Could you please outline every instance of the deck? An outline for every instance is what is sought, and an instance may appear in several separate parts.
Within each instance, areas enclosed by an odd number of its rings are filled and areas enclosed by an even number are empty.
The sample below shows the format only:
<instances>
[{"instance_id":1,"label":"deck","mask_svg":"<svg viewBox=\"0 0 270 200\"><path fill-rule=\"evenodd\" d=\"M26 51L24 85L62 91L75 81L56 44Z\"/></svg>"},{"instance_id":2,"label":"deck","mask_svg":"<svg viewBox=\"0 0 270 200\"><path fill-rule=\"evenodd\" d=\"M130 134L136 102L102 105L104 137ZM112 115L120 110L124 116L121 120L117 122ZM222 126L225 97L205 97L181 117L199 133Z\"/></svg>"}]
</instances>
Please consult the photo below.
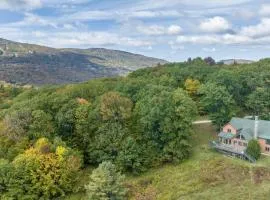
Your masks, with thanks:
<instances>
[{"instance_id":1,"label":"deck","mask_svg":"<svg viewBox=\"0 0 270 200\"><path fill-rule=\"evenodd\" d=\"M214 149L226 155L230 155L231 156L240 158L244 160L248 160L249 162L254 163L256 162L256 160L250 156L245 152L245 149L239 149L235 148L232 146L226 145L215 141L211 141L213 142L210 142L210 146Z\"/></svg>"}]
</instances>

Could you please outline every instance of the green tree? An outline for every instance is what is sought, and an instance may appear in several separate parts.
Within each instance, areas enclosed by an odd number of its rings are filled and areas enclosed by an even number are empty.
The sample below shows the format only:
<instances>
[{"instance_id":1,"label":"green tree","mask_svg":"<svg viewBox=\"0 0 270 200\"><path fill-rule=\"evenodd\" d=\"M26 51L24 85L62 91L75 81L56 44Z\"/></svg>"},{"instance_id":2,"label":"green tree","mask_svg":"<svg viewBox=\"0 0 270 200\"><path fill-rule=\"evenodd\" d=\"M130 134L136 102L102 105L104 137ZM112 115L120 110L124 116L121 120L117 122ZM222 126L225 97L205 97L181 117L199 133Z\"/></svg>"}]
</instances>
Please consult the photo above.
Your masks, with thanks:
<instances>
[{"instance_id":1,"label":"green tree","mask_svg":"<svg viewBox=\"0 0 270 200\"><path fill-rule=\"evenodd\" d=\"M6 160L2 159L0 159L0 200L1 198L1 194L3 194L8 191L7 185L9 181L9 179L8 175L11 170L12 172L12 167L10 163Z\"/></svg>"},{"instance_id":2,"label":"green tree","mask_svg":"<svg viewBox=\"0 0 270 200\"><path fill-rule=\"evenodd\" d=\"M125 97L122 97L119 93L115 92L108 92L102 96L100 107L100 113L103 119L103 120L107 120L122 121L130 118L131 117L132 105L133 107L132 102L129 98Z\"/></svg>"},{"instance_id":3,"label":"green tree","mask_svg":"<svg viewBox=\"0 0 270 200\"><path fill-rule=\"evenodd\" d=\"M121 173L117 171L116 167L110 162L104 162L100 164L98 168L94 170L90 176L90 180L88 184L85 186L87 195L87 199L92 200L122 200L126 199L126 195L127 191L125 187L124 186L124 177Z\"/></svg>"},{"instance_id":4,"label":"green tree","mask_svg":"<svg viewBox=\"0 0 270 200\"><path fill-rule=\"evenodd\" d=\"M122 170L122 171L126 171L131 172L135 174L138 174L146 170L146 168L148 164L147 151L144 144L139 143L132 138L133 137L129 137L127 138L126 138L122 145L122 148L118 155L116 160L117 164Z\"/></svg>"},{"instance_id":5,"label":"green tree","mask_svg":"<svg viewBox=\"0 0 270 200\"><path fill-rule=\"evenodd\" d=\"M89 158L89 162L92 163L100 163L105 160L115 160L118 154L121 149L122 143L127 134L129 133L127 128L119 123L118 122L115 122L111 123L102 123L98 129L95 133L95 135L91 142L89 144L88 148Z\"/></svg>"},{"instance_id":6,"label":"green tree","mask_svg":"<svg viewBox=\"0 0 270 200\"><path fill-rule=\"evenodd\" d=\"M30 143L30 142L28 138L26 137L21 138L19 141L15 141L10 139L5 136L0 136L0 158L3 158L8 160L11 161L19 154L23 153L28 147L29 149Z\"/></svg>"},{"instance_id":7,"label":"green tree","mask_svg":"<svg viewBox=\"0 0 270 200\"><path fill-rule=\"evenodd\" d=\"M265 115L269 115L270 111L270 90L266 88L258 88L248 96L246 104L247 108L252 111L254 115L259 115L263 117Z\"/></svg>"},{"instance_id":8,"label":"green tree","mask_svg":"<svg viewBox=\"0 0 270 200\"><path fill-rule=\"evenodd\" d=\"M53 134L55 131L55 129L53 123L53 119L51 115L44 112L45 111L40 110L36 110L32 112L32 122L30 126L29 127L29 131L30 137L36 138L37 139L41 137L43 137L52 138Z\"/></svg>"},{"instance_id":9,"label":"green tree","mask_svg":"<svg viewBox=\"0 0 270 200\"><path fill-rule=\"evenodd\" d=\"M91 142L89 144L88 149L89 163L100 163L105 160L115 160L118 154L121 149L122 143L125 138L129 133L128 127L132 112L132 103L129 98L120 96L120 94L116 92L110 92L103 95L100 102L98 107L99 109L98 121L94 122L99 125L96 128L93 132L94 132Z\"/></svg>"},{"instance_id":10,"label":"green tree","mask_svg":"<svg viewBox=\"0 0 270 200\"><path fill-rule=\"evenodd\" d=\"M218 71L218 72L211 75L211 80L217 84L218 85L226 87L227 91L232 95L238 105L243 105L244 101L246 100L246 96L248 95L250 91L248 87L242 82L244 82L243 77L240 76L239 72L231 70L232 69L222 69Z\"/></svg>"},{"instance_id":11,"label":"green tree","mask_svg":"<svg viewBox=\"0 0 270 200\"><path fill-rule=\"evenodd\" d=\"M15 111L5 116L4 121L4 127L5 129L4 134L10 139L16 141L18 141L23 137L27 136L27 133L29 129L29 125L30 125L32 119L31 110L27 109L22 109L15 112Z\"/></svg>"},{"instance_id":12,"label":"green tree","mask_svg":"<svg viewBox=\"0 0 270 200\"><path fill-rule=\"evenodd\" d=\"M56 119L58 130L58 132L64 139L69 140L74 132L75 128L75 123L76 119L75 116L76 110L79 104L78 103L76 100L72 99L67 103L62 106L56 115Z\"/></svg>"},{"instance_id":13,"label":"green tree","mask_svg":"<svg viewBox=\"0 0 270 200\"><path fill-rule=\"evenodd\" d=\"M246 153L256 159L256 160L260 158L261 154L261 148L257 140L253 139L254 140L250 140L248 143L247 150L246 148Z\"/></svg>"},{"instance_id":14,"label":"green tree","mask_svg":"<svg viewBox=\"0 0 270 200\"><path fill-rule=\"evenodd\" d=\"M84 151L86 150L89 143L92 140L91 135L92 137L92 132L91 128L92 122L90 118L91 113L92 115L93 110L91 104L87 103L85 104L83 104L79 105L75 112L75 132L73 136L72 135L72 140L73 146L77 147L78 148L82 151Z\"/></svg>"},{"instance_id":15,"label":"green tree","mask_svg":"<svg viewBox=\"0 0 270 200\"><path fill-rule=\"evenodd\" d=\"M229 121L234 114L235 116L236 105L234 100L231 94L229 94L225 87L216 85L217 84L211 83L207 83L200 88L199 92L201 95L200 102L205 111L208 113L210 118L213 122L219 128Z\"/></svg>"},{"instance_id":16,"label":"green tree","mask_svg":"<svg viewBox=\"0 0 270 200\"><path fill-rule=\"evenodd\" d=\"M196 113L196 105L192 100L182 89L178 89L172 92L167 88L154 86L147 89L146 93L144 93L142 99L138 101L135 108L136 116L138 119L138 125L141 133L140 137L145 141L145 143L155 149L156 154L162 161L172 161L181 160L187 157L190 149L189 140L191 124ZM148 159L153 159L153 155Z\"/></svg>"}]
</instances>

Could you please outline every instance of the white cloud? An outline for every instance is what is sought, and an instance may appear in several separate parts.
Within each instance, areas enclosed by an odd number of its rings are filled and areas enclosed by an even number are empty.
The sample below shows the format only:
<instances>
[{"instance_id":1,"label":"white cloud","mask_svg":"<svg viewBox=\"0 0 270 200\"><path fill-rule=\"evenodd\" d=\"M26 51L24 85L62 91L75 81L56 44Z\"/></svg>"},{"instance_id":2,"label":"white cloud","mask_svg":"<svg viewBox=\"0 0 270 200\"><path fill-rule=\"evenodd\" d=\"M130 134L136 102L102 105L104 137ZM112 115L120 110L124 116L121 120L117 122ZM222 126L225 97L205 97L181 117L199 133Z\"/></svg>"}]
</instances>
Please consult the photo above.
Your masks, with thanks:
<instances>
[{"instance_id":1,"label":"white cloud","mask_svg":"<svg viewBox=\"0 0 270 200\"><path fill-rule=\"evenodd\" d=\"M214 32L212 33L223 32L229 30L231 27L231 25L225 18L217 16L212 18L207 19L202 22L201 23L199 27L202 31L207 32Z\"/></svg>"},{"instance_id":2,"label":"white cloud","mask_svg":"<svg viewBox=\"0 0 270 200\"><path fill-rule=\"evenodd\" d=\"M191 0L193 1L189 0L180 0L178 1L187 5L200 6L212 7L219 6L229 6L241 4L251 1L249 0L225 0L227 1L223 0Z\"/></svg>"},{"instance_id":3,"label":"white cloud","mask_svg":"<svg viewBox=\"0 0 270 200\"><path fill-rule=\"evenodd\" d=\"M118 18L119 15L120 14L114 11L113 12L107 11L108 12L103 11L95 10L93 11L88 11L76 12L73 14L67 16L63 16L62 19L63 20L69 20L67 19L74 20L82 20L80 21L89 20L102 20L113 19Z\"/></svg>"},{"instance_id":4,"label":"white cloud","mask_svg":"<svg viewBox=\"0 0 270 200\"><path fill-rule=\"evenodd\" d=\"M55 29L58 28L58 24L55 22L53 22L57 20L50 19L46 19L28 12L26 13L24 13L24 18L20 21L10 23L2 24L2 27L10 28L14 28L21 29L26 28L37 29L37 27L45 26L55 28ZM20 30L19 30L20 32L22 31ZM33 28L34 27L36 28Z\"/></svg>"},{"instance_id":5,"label":"white cloud","mask_svg":"<svg viewBox=\"0 0 270 200\"><path fill-rule=\"evenodd\" d=\"M182 32L182 28L180 26L176 25L171 25L168 29L168 34L171 35L176 35L181 33Z\"/></svg>"},{"instance_id":6,"label":"white cloud","mask_svg":"<svg viewBox=\"0 0 270 200\"><path fill-rule=\"evenodd\" d=\"M219 42L219 39L215 36L208 36L206 35L202 36L196 35L194 36L178 36L176 41L179 43L184 43L201 44L214 44Z\"/></svg>"},{"instance_id":7,"label":"white cloud","mask_svg":"<svg viewBox=\"0 0 270 200\"><path fill-rule=\"evenodd\" d=\"M69 4L74 5L79 4L88 3L94 0L41 0L44 5L45 3L50 5L63 4Z\"/></svg>"},{"instance_id":8,"label":"white cloud","mask_svg":"<svg viewBox=\"0 0 270 200\"><path fill-rule=\"evenodd\" d=\"M117 9L113 10L105 10L107 11L98 10L84 11L76 12L70 15L64 16L63 15L62 20L79 20L83 21L94 20L116 20L120 21L126 19L133 19L154 18L176 18L182 16L182 13L179 12L174 10L160 11L141 10L127 9L128 10L120 9Z\"/></svg>"},{"instance_id":9,"label":"white cloud","mask_svg":"<svg viewBox=\"0 0 270 200\"><path fill-rule=\"evenodd\" d=\"M12 40L19 41L34 43L58 48L71 47L86 47L110 46L119 45L123 46L140 47L150 47L153 43L149 41L140 39L123 36L119 35L115 33L101 32L87 32L67 31L53 32L47 31L41 32L43 31L37 31L18 33L18 29L9 29L11 28L6 29L0 28L3 37L8 38Z\"/></svg>"},{"instance_id":10,"label":"white cloud","mask_svg":"<svg viewBox=\"0 0 270 200\"><path fill-rule=\"evenodd\" d=\"M265 16L270 16L270 4L263 4L260 9L259 12L260 15Z\"/></svg>"},{"instance_id":11,"label":"white cloud","mask_svg":"<svg viewBox=\"0 0 270 200\"><path fill-rule=\"evenodd\" d=\"M138 0L138 1L133 7L137 9L146 9L173 8L185 5L190 6L195 6L208 7L213 8L211 7L226 6L230 6L237 5L249 2L250 0L204 0L165 0L167 1L161 0Z\"/></svg>"},{"instance_id":12,"label":"white cloud","mask_svg":"<svg viewBox=\"0 0 270 200\"><path fill-rule=\"evenodd\" d=\"M212 47L214 48L202 48L203 51L208 52L216 52L216 48Z\"/></svg>"},{"instance_id":13,"label":"white cloud","mask_svg":"<svg viewBox=\"0 0 270 200\"><path fill-rule=\"evenodd\" d=\"M139 11L134 10L130 12L128 12L120 13L124 16L126 16L130 18L156 18L160 17L165 18L173 18L183 16L180 12L173 10L160 11L160 10L155 11L143 10L137 10Z\"/></svg>"},{"instance_id":14,"label":"white cloud","mask_svg":"<svg viewBox=\"0 0 270 200\"><path fill-rule=\"evenodd\" d=\"M176 43L173 41L169 41L168 44L170 45L171 49L175 51L180 50L184 50L185 48L185 46L184 45L180 45Z\"/></svg>"},{"instance_id":15,"label":"white cloud","mask_svg":"<svg viewBox=\"0 0 270 200\"><path fill-rule=\"evenodd\" d=\"M71 42L72 46L75 46L86 45L93 46L114 45L138 46L147 46L151 45L151 43L146 41L139 40L132 38L126 37L122 37L116 34L104 32L60 32L55 34L54 34L49 37L49 41L51 40L55 45L60 46L69 46Z\"/></svg>"},{"instance_id":16,"label":"white cloud","mask_svg":"<svg viewBox=\"0 0 270 200\"><path fill-rule=\"evenodd\" d=\"M269 36L270 34L270 18L263 18L259 24L252 26L243 27L240 32L240 34L252 37L260 37Z\"/></svg>"},{"instance_id":17,"label":"white cloud","mask_svg":"<svg viewBox=\"0 0 270 200\"><path fill-rule=\"evenodd\" d=\"M140 33L142 33L146 35L164 35L166 31L165 27L163 26L156 25L152 25L150 26L138 26L137 29Z\"/></svg>"},{"instance_id":18,"label":"white cloud","mask_svg":"<svg viewBox=\"0 0 270 200\"><path fill-rule=\"evenodd\" d=\"M39 38L46 37L46 34L40 31L33 31L32 34L33 36Z\"/></svg>"},{"instance_id":19,"label":"white cloud","mask_svg":"<svg viewBox=\"0 0 270 200\"><path fill-rule=\"evenodd\" d=\"M168 27L163 26L159 25L150 25L152 26L139 25L138 27L137 25L137 30L141 33L145 34L146 35L156 35L154 36L163 35L175 35L179 34L182 30L182 28L180 26L176 25L172 25Z\"/></svg>"},{"instance_id":20,"label":"white cloud","mask_svg":"<svg viewBox=\"0 0 270 200\"><path fill-rule=\"evenodd\" d=\"M63 28L66 29L70 30L75 29L77 28L73 25L71 24L63 24Z\"/></svg>"},{"instance_id":21,"label":"white cloud","mask_svg":"<svg viewBox=\"0 0 270 200\"><path fill-rule=\"evenodd\" d=\"M237 8L234 12L233 15L234 17L239 18L246 20L248 20L256 16L257 13L253 11L246 9L241 9Z\"/></svg>"},{"instance_id":22,"label":"white cloud","mask_svg":"<svg viewBox=\"0 0 270 200\"><path fill-rule=\"evenodd\" d=\"M253 42L253 39L247 36L237 35L227 34L223 34L225 35L205 35L199 36L201 35L189 36L178 36L176 41L179 43L184 43L201 44L205 45L222 44L230 45L235 44L249 44Z\"/></svg>"},{"instance_id":23,"label":"white cloud","mask_svg":"<svg viewBox=\"0 0 270 200\"><path fill-rule=\"evenodd\" d=\"M50 26L56 28L57 28L57 24L55 23L53 19L45 19L37 15L30 13L25 13L25 19L24 17L23 21L13 23L10 25L19 26L28 26L32 25L41 26Z\"/></svg>"},{"instance_id":24,"label":"white cloud","mask_svg":"<svg viewBox=\"0 0 270 200\"><path fill-rule=\"evenodd\" d=\"M39 0L1 0L0 3L0 9L17 10L30 10L34 9L39 8L42 6L42 2Z\"/></svg>"}]
</instances>

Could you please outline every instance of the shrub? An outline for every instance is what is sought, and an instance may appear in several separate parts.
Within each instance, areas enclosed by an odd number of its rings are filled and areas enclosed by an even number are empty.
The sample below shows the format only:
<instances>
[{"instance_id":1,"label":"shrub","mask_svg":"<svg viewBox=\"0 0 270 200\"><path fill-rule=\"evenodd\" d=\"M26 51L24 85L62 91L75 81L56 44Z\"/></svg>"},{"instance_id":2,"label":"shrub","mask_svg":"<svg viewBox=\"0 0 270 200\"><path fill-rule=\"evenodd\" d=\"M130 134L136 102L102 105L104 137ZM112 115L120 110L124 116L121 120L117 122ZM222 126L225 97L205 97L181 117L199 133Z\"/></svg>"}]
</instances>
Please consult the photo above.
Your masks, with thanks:
<instances>
[{"instance_id":1,"label":"shrub","mask_svg":"<svg viewBox=\"0 0 270 200\"><path fill-rule=\"evenodd\" d=\"M114 165L110 162L106 161L106 162L101 163L98 168L94 170L90 177L90 181L88 185L85 186L87 194L87 199L92 200L119 200L126 199L126 195L127 191L124 186L124 176L119 173L116 169L115 165Z\"/></svg>"},{"instance_id":2,"label":"shrub","mask_svg":"<svg viewBox=\"0 0 270 200\"><path fill-rule=\"evenodd\" d=\"M261 154L261 149L259 144L257 140L254 139L249 141L248 146L246 152L248 154L257 160L257 158L258 160Z\"/></svg>"}]
</instances>

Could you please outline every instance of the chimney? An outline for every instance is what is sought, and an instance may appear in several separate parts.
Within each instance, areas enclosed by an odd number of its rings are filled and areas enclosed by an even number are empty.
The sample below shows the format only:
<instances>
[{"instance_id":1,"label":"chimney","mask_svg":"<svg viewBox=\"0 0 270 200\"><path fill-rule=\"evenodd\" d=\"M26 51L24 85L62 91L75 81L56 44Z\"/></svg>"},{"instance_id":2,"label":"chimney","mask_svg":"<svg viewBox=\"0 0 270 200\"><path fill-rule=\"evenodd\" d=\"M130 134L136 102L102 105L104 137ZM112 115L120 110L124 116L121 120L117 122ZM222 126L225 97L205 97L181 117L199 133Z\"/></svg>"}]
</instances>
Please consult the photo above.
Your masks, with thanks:
<instances>
[{"instance_id":1,"label":"chimney","mask_svg":"<svg viewBox=\"0 0 270 200\"><path fill-rule=\"evenodd\" d=\"M258 133L259 121L259 117L257 116L255 116L255 120L254 124L255 122L254 129L254 139L257 139L258 137Z\"/></svg>"}]
</instances>

